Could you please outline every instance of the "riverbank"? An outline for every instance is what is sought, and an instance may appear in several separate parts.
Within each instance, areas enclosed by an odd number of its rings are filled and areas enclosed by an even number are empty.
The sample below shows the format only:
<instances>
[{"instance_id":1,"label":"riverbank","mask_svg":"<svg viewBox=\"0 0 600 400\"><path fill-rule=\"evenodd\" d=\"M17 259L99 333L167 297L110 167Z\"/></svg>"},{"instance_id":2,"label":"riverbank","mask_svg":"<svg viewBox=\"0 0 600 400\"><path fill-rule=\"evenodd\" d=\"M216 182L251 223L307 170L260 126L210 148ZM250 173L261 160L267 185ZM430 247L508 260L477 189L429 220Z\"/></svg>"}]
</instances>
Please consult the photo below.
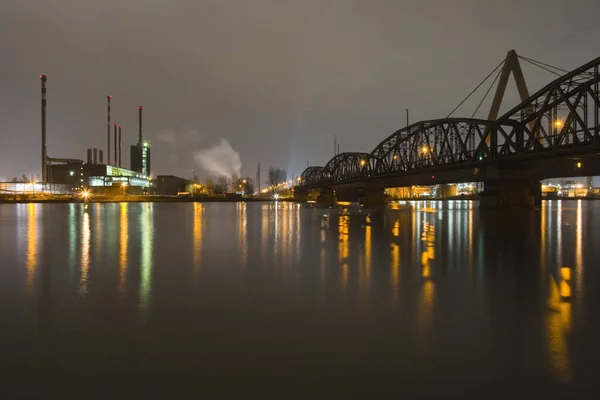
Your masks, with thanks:
<instances>
[{"instance_id":1,"label":"riverbank","mask_svg":"<svg viewBox=\"0 0 600 400\"><path fill-rule=\"evenodd\" d=\"M273 202L273 197L254 197L232 196L206 196L188 197L166 196L146 196L127 195L123 196L95 196L90 199L88 203L116 203L129 202L133 203L152 202L168 202L172 203L193 202ZM42 203L82 203L83 199L79 196L37 196L19 195L21 196L0 197L0 204Z\"/></svg>"}]
</instances>

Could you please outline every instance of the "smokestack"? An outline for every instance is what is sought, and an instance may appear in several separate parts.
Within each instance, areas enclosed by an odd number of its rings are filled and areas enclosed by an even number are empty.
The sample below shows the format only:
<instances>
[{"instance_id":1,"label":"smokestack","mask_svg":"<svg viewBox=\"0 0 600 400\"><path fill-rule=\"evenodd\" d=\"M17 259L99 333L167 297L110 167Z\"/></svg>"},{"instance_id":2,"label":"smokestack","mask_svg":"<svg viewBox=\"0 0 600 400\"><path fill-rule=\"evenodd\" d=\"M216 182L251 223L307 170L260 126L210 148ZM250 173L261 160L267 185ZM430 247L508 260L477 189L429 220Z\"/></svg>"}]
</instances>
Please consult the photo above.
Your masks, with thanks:
<instances>
[{"instance_id":1,"label":"smokestack","mask_svg":"<svg viewBox=\"0 0 600 400\"><path fill-rule=\"evenodd\" d=\"M138 108L138 144L141 146L143 143L142 122L142 118L143 106L140 105Z\"/></svg>"},{"instance_id":2,"label":"smokestack","mask_svg":"<svg viewBox=\"0 0 600 400\"><path fill-rule=\"evenodd\" d=\"M98 150L99 149L95 148L93 150L93 164L97 164L98 162Z\"/></svg>"},{"instance_id":3,"label":"smokestack","mask_svg":"<svg viewBox=\"0 0 600 400\"><path fill-rule=\"evenodd\" d=\"M257 168L257 172L256 177L258 193L260 194L261 189L260 176L260 163L258 163Z\"/></svg>"},{"instance_id":4,"label":"smokestack","mask_svg":"<svg viewBox=\"0 0 600 400\"><path fill-rule=\"evenodd\" d=\"M122 126L119 125L118 128L118 166L121 167L121 163L122 145Z\"/></svg>"},{"instance_id":5,"label":"smokestack","mask_svg":"<svg viewBox=\"0 0 600 400\"><path fill-rule=\"evenodd\" d=\"M87 162L88 164L92 164L93 159L92 150L93 149L89 148L87 150Z\"/></svg>"},{"instance_id":6,"label":"smokestack","mask_svg":"<svg viewBox=\"0 0 600 400\"><path fill-rule=\"evenodd\" d=\"M117 160L117 129L118 125L116 124L114 124L114 164L112 164L116 166L118 165ZM110 158L109 161L110 163Z\"/></svg>"},{"instance_id":7,"label":"smokestack","mask_svg":"<svg viewBox=\"0 0 600 400\"><path fill-rule=\"evenodd\" d=\"M108 95L107 98L107 164L110 164L110 134L111 120L110 116L111 108L111 103L112 95Z\"/></svg>"},{"instance_id":8,"label":"smokestack","mask_svg":"<svg viewBox=\"0 0 600 400\"><path fill-rule=\"evenodd\" d=\"M47 162L46 139L46 83L47 79L46 75L40 75L41 85L41 155L42 183L47 183Z\"/></svg>"},{"instance_id":9,"label":"smokestack","mask_svg":"<svg viewBox=\"0 0 600 400\"><path fill-rule=\"evenodd\" d=\"M103 159L103 151L101 148L99 151L99 164L104 164Z\"/></svg>"}]
</instances>

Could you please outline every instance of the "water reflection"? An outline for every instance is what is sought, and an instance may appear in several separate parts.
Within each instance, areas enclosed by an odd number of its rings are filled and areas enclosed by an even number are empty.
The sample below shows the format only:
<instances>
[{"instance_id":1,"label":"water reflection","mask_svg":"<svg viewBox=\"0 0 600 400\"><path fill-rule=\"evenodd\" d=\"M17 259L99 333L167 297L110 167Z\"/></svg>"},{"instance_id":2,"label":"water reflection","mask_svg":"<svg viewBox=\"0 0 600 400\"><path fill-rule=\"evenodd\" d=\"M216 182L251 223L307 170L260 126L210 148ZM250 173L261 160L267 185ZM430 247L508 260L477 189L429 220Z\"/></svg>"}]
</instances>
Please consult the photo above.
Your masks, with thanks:
<instances>
[{"instance_id":1,"label":"water reflection","mask_svg":"<svg viewBox=\"0 0 600 400\"><path fill-rule=\"evenodd\" d=\"M195 202L194 205L193 228L193 256L194 272L197 273L200 267L200 260L202 248L203 222L203 204Z\"/></svg>"},{"instance_id":2,"label":"water reflection","mask_svg":"<svg viewBox=\"0 0 600 400\"><path fill-rule=\"evenodd\" d=\"M247 223L246 202L237 202L237 215L238 237L238 254L240 255L242 268L245 268L247 265L248 252L247 233Z\"/></svg>"},{"instance_id":3,"label":"water reflection","mask_svg":"<svg viewBox=\"0 0 600 400\"><path fill-rule=\"evenodd\" d=\"M571 367L570 354L567 341L567 337L571 328L571 303L560 294L569 294L568 283L564 280L565 274L562 270L561 275L558 279L558 281L551 276L549 280L548 301L547 332L549 359L555 374L558 379L563 382L571 382Z\"/></svg>"},{"instance_id":4,"label":"water reflection","mask_svg":"<svg viewBox=\"0 0 600 400\"><path fill-rule=\"evenodd\" d=\"M392 227L392 241L390 244L390 268L391 273L390 277L390 281L393 292L392 295L392 302L395 303L397 302L399 295L400 266L400 245L396 242L400 232L400 220L397 216ZM397 210L400 208L396 203L396 207L392 207L393 210Z\"/></svg>"},{"instance_id":5,"label":"water reflection","mask_svg":"<svg viewBox=\"0 0 600 400\"><path fill-rule=\"evenodd\" d=\"M414 360L415 370L430 377L447 374L450 379L460 373L471 376L497 375L503 379L523 374L536 379L577 383L586 358L598 328L594 307L598 253L593 244L599 207L591 201L544 201L540 212L483 213L470 202L421 202L398 204L388 209L366 211L355 206L329 209L291 204L193 204L193 208L169 204L95 204L88 213L81 212L80 204L56 207L59 218L43 224L66 234L54 252L54 238L44 236L39 205L20 206L16 229L22 230L12 261L9 247L4 245L1 273L16 264L18 289L41 298L60 296L51 312L71 307L54 320L85 324L85 318L70 322L70 314L94 315L94 307L110 307L106 312L124 313L133 309L150 328L144 332L162 332L171 340L189 340L181 345L191 349L197 340L212 340L223 349L229 345L204 327L223 328L223 309L234 326L242 326L247 318L264 315L265 319L285 317L289 324L279 325L288 338L317 321L323 328L316 345L330 346L323 338L333 337L331 347L337 346L349 327L364 326L364 332L354 328L350 340L366 344L377 335L377 346L358 348L357 358L369 351L395 360ZM177 324L184 319L189 334L172 337L160 324ZM114 308L104 300L105 293L126 293L134 285L134 294L119 296L120 307ZM114 252L97 245L102 211L105 248L112 242ZM70 306L67 294L80 290L86 300ZM202 284L188 285L192 268L203 273ZM257 335L250 335L262 349L271 346ZM39 276L47 277L49 291L44 293ZM190 310L180 308L183 301L199 305ZM175 232L189 233L193 240L181 240ZM65 264L74 258L73 279ZM92 332L95 321L77 332ZM11 273L3 273L1 282L10 283ZM184 313L173 318L168 313L175 308ZM243 288L236 280L243 266ZM254 348L241 346L235 350L254 352ZM126 321L132 314L123 314L118 320ZM442 358L448 367L436 365ZM225 219L221 210L231 213ZM232 268L221 268L226 261ZM313 340L307 334L301 340Z\"/></svg>"},{"instance_id":6,"label":"water reflection","mask_svg":"<svg viewBox=\"0 0 600 400\"><path fill-rule=\"evenodd\" d=\"M81 245L81 268L80 277L79 292L83 295L87 294L88 290L88 279L90 264L90 217L88 211L83 214L82 226Z\"/></svg>"},{"instance_id":7,"label":"water reflection","mask_svg":"<svg viewBox=\"0 0 600 400\"><path fill-rule=\"evenodd\" d=\"M78 227L76 215L77 215L77 205L73 203L69 203L69 214L68 218L69 224L68 234L69 238L69 270L71 275L71 279L75 279L74 277L76 261L77 246L78 232Z\"/></svg>"},{"instance_id":8,"label":"water reflection","mask_svg":"<svg viewBox=\"0 0 600 400\"><path fill-rule=\"evenodd\" d=\"M34 286L37 266L38 264L38 226L36 212L37 204L29 204L28 208L27 227L27 245L26 268L26 281L27 293L32 297L35 293Z\"/></svg>"},{"instance_id":9,"label":"water reflection","mask_svg":"<svg viewBox=\"0 0 600 400\"><path fill-rule=\"evenodd\" d=\"M432 274L431 269L431 262L435 257L434 249L435 235L435 227L427 221L423 221L423 230L421 239L425 244L425 248L421 255L421 272L424 279L419 301L417 324L417 331L422 334L428 331L432 323L433 315L433 308L435 293L435 283L430 279Z\"/></svg>"},{"instance_id":10,"label":"water reflection","mask_svg":"<svg viewBox=\"0 0 600 400\"><path fill-rule=\"evenodd\" d=\"M96 238L95 249L101 249L102 247L102 205L101 203L96 203L94 210L94 216L95 234ZM99 253L102 254L102 252Z\"/></svg>"},{"instance_id":11,"label":"water reflection","mask_svg":"<svg viewBox=\"0 0 600 400\"><path fill-rule=\"evenodd\" d=\"M146 203L139 205L143 208L140 214L141 242L141 264L140 295L140 308L144 316L150 304L152 280L153 254L154 227L153 224L153 203Z\"/></svg>"},{"instance_id":12,"label":"water reflection","mask_svg":"<svg viewBox=\"0 0 600 400\"><path fill-rule=\"evenodd\" d=\"M582 199L577 200L576 230L575 264L576 280L577 295L580 299L583 295L583 289L582 285L584 272L583 269L583 222Z\"/></svg>"},{"instance_id":13,"label":"water reflection","mask_svg":"<svg viewBox=\"0 0 600 400\"><path fill-rule=\"evenodd\" d=\"M371 217L367 214L365 217L365 224L364 228L365 232L364 245L364 252L362 266L361 270L359 272L359 284L361 300L364 302L368 297L370 288L371 280L371 271L372 255L371 250L372 242L371 244L372 236Z\"/></svg>"},{"instance_id":14,"label":"water reflection","mask_svg":"<svg viewBox=\"0 0 600 400\"><path fill-rule=\"evenodd\" d=\"M125 292L126 284L126 279L128 259L128 241L129 234L128 211L127 209L128 203L121 203L120 208L120 235L119 239L120 245L120 253L119 274L118 289L121 294Z\"/></svg>"},{"instance_id":15,"label":"water reflection","mask_svg":"<svg viewBox=\"0 0 600 400\"><path fill-rule=\"evenodd\" d=\"M390 282L393 292L392 300L394 304L398 301L399 294L400 272L400 246L395 243L391 243L391 271Z\"/></svg>"},{"instance_id":16,"label":"water reflection","mask_svg":"<svg viewBox=\"0 0 600 400\"><path fill-rule=\"evenodd\" d=\"M341 270L341 283L344 290L347 286L349 275L349 267L348 263L349 253L349 228L350 218L346 209L342 213L338 218L338 255L339 263Z\"/></svg>"}]
</instances>

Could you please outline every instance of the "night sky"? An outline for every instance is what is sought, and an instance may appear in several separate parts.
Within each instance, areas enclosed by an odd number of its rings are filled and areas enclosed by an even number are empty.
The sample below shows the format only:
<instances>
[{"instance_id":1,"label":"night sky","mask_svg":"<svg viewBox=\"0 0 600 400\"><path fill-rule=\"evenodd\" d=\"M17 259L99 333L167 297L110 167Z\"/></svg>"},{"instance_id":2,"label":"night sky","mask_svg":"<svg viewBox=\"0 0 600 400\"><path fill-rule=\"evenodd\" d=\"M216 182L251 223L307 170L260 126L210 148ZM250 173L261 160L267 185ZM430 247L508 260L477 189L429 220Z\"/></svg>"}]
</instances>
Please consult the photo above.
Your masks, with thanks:
<instances>
[{"instance_id":1,"label":"night sky","mask_svg":"<svg viewBox=\"0 0 600 400\"><path fill-rule=\"evenodd\" d=\"M106 148L106 94L113 94L113 122L122 124L125 148L137 141L137 104L145 108L144 131L153 148L153 174L173 174L190 178L195 167L199 176L237 170L237 152L241 160L241 173L253 176L260 161L264 178L269 164L289 170L289 175L301 173L308 159L312 165L324 165L333 154L333 135L337 134L341 151L371 151L381 140L405 124L405 108L409 108L412 121L445 117L513 48L522 55L570 70L600 55L600 0L591 0L201 0L0 0L0 181L22 174L39 174L40 144L39 74L48 75L48 152L51 157L85 158L86 147ZM553 79L552 75L526 64L523 68L531 93ZM483 91L454 115L471 117ZM205 171L207 153L219 165L216 171ZM516 104L512 82L505 110ZM123 151L125 165L129 165L129 151ZM486 106L477 116L486 117Z\"/></svg>"}]
</instances>

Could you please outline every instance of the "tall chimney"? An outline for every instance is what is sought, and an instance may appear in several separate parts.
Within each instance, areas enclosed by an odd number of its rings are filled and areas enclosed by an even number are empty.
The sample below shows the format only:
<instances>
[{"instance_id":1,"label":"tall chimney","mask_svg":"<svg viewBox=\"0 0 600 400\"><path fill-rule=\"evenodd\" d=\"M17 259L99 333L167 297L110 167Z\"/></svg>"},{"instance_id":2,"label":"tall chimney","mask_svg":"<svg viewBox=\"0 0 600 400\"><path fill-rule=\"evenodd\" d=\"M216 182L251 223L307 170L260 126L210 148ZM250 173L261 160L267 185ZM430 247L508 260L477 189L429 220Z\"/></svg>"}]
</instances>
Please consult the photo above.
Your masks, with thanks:
<instances>
[{"instance_id":1,"label":"tall chimney","mask_svg":"<svg viewBox=\"0 0 600 400\"><path fill-rule=\"evenodd\" d=\"M260 180L260 163L258 163L257 168L256 178L258 193L260 194L261 185Z\"/></svg>"},{"instance_id":2,"label":"tall chimney","mask_svg":"<svg viewBox=\"0 0 600 400\"><path fill-rule=\"evenodd\" d=\"M118 125L116 124L112 125L114 126L114 165L117 166L117 129ZM109 161L110 163L110 158Z\"/></svg>"},{"instance_id":3,"label":"tall chimney","mask_svg":"<svg viewBox=\"0 0 600 400\"><path fill-rule=\"evenodd\" d=\"M87 151L87 162L88 164L92 164L93 162L93 153L91 148L88 148Z\"/></svg>"},{"instance_id":4,"label":"tall chimney","mask_svg":"<svg viewBox=\"0 0 600 400\"><path fill-rule=\"evenodd\" d=\"M122 157L121 159L122 151L122 126L119 125L118 128L118 165L121 169L121 163Z\"/></svg>"},{"instance_id":5,"label":"tall chimney","mask_svg":"<svg viewBox=\"0 0 600 400\"><path fill-rule=\"evenodd\" d=\"M107 164L110 164L110 134L111 120L110 116L111 110L111 103L112 95L108 95L107 98Z\"/></svg>"},{"instance_id":6,"label":"tall chimney","mask_svg":"<svg viewBox=\"0 0 600 400\"><path fill-rule=\"evenodd\" d=\"M104 164L103 161L103 151L101 148L99 151L99 164Z\"/></svg>"},{"instance_id":7,"label":"tall chimney","mask_svg":"<svg viewBox=\"0 0 600 400\"><path fill-rule=\"evenodd\" d=\"M138 108L138 131L139 129L138 136L139 134L138 140L138 144L141 146L143 143L142 122L142 118L143 106L140 105Z\"/></svg>"},{"instance_id":8,"label":"tall chimney","mask_svg":"<svg viewBox=\"0 0 600 400\"><path fill-rule=\"evenodd\" d=\"M47 79L46 75L40 75L41 85L41 169L42 183L47 183L47 161L46 138L46 83Z\"/></svg>"},{"instance_id":9,"label":"tall chimney","mask_svg":"<svg viewBox=\"0 0 600 400\"><path fill-rule=\"evenodd\" d=\"M98 162L98 150L99 149L95 148L93 150L93 164L97 164Z\"/></svg>"}]
</instances>

